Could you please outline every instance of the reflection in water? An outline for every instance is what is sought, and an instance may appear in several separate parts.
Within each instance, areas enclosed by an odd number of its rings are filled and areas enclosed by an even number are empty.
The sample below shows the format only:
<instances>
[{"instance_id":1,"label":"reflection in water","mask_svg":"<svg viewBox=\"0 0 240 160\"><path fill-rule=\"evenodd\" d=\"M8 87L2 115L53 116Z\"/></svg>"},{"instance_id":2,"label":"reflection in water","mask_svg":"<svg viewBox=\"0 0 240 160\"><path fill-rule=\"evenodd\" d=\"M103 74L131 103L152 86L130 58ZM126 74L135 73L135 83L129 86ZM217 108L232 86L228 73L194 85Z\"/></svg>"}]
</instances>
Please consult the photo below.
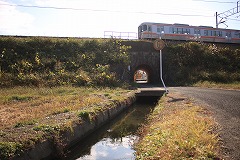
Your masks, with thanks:
<instances>
[{"instance_id":1,"label":"reflection in water","mask_svg":"<svg viewBox=\"0 0 240 160\"><path fill-rule=\"evenodd\" d=\"M122 138L115 141L114 141L110 138L104 138L102 139L92 147L89 155L86 155L82 157L78 158L78 160L94 160L119 159L134 159L134 151L131 147L136 139L137 139L137 136L135 136L129 135L131 136L122 137Z\"/></svg>"},{"instance_id":2,"label":"reflection in water","mask_svg":"<svg viewBox=\"0 0 240 160\"><path fill-rule=\"evenodd\" d=\"M78 146L74 147L69 153L65 159L91 160L107 160L118 159L130 160L134 159L134 150L132 147L134 142L138 140L138 136L136 134L138 127L144 122L145 118L151 111L155 105L153 104L136 104L131 107L126 111L111 122L92 134L83 141L79 142Z\"/></svg>"}]
</instances>

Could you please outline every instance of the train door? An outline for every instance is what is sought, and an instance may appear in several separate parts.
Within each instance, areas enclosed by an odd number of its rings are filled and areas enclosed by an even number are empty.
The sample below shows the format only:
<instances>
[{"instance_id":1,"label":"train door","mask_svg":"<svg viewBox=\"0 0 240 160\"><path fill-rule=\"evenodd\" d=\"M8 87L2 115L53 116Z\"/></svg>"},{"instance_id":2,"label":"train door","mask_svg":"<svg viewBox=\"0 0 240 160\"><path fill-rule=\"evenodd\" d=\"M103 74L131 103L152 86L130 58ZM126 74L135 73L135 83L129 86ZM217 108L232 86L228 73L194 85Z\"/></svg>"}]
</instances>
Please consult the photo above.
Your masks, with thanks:
<instances>
[{"instance_id":1,"label":"train door","mask_svg":"<svg viewBox=\"0 0 240 160\"><path fill-rule=\"evenodd\" d=\"M226 31L226 37L225 35L227 42L231 42L232 36L232 35L231 31Z\"/></svg>"},{"instance_id":2,"label":"train door","mask_svg":"<svg viewBox=\"0 0 240 160\"><path fill-rule=\"evenodd\" d=\"M138 28L138 39L142 39L141 36L142 28L141 24Z\"/></svg>"}]
</instances>

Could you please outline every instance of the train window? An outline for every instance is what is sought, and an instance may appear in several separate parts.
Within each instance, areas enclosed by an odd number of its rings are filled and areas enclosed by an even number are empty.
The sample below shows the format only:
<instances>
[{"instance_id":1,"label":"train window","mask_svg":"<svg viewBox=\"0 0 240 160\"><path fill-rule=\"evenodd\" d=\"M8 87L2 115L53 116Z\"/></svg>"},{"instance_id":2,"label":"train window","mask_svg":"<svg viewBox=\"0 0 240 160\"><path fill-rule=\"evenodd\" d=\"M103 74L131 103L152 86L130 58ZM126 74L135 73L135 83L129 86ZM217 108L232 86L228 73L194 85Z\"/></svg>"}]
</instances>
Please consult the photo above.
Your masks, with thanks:
<instances>
[{"instance_id":1,"label":"train window","mask_svg":"<svg viewBox=\"0 0 240 160\"><path fill-rule=\"evenodd\" d=\"M146 31L147 29L147 25L143 25L142 27L142 31Z\"/></svg>"},{"instance_id":2,"label":"train window","mask_svg":"<svg viewBox=\"0 0 240 160\"><path fill-rule=\"evenodd\" d=\"M213 36L217 36L217 35L216 31L213 31Z\"/></svg>"},{"instance_id":3,"label":"train window","mask_svg":"<svg viewBox=\"0 0 240 160\"><path fill-rule=\"evenodd\" d=\"M177 33L179 34L183 34L183 28L177 28Z\"/></svg>"},{"instance_id":4,"label":"train window","mask_svg":"<svg viewBox=\"0 0 240 160\"><path fill-rule=\"evenodd\" d=\"M231 32L226 32L226 37L232 37Z\"/></svg>"},{"instance_id":5,"label":"train window","mask_svg":"<svg viewBox=\"0 0 240 160\"><path fill-rule=\"evenodd\" d=\"M221 37L222 37L222 31L218 31L218 36Z\"/></svg>"},{"instance_id":6,"label":"train window","mask_svg":"<svg viewBox=\"0 0 240 160\"><path fill-rule=\"evenodd\" d=\"M194 29L194 34L200 34L200 30L198 29Z\"/></svg>"},{"instance_id":7,"label":"train window","mask_svg":"<svg viewBox=\"0 0 240 160\"><path fill-rule=\"evenodd\" d=\"M213 31L213 36L215 36L222 37L222 31Z\"/></svg>"},{"instance_id":8,"label":"train window","mask_svg":"<svg viewBox=\"0 0 240 160\"><path fill-rule=\"evenodd\" d=\"M190 29L188 28L177 28L171 27L170 29L170 33L177 34L190 34Z\"/></svg>"},{"instance_id":9,"label":"train window","mask_svg":"<svg viewBox=\"0 0 240 160\"><path fill-rule=\"evenodd\" d=\"M208 30L204 30L204 36L208 36Z\"/></svg>"},{"instance_id":10,"label":"train window","mask_svg":"<svg viewBox=\"0 0 240 160\"><path fill-rule=\"evenodd\" d=\"M152 30L151 26L148 26L148 31L152 31Z\"/></svg>"},{"instance_id":11,"label":"train window","mask_svg":"<svg viewBox=\"0 0 240 160\"><path fill-rule=\"evenodd\" d=\"M164 28L162 27L158 27L157 30L157 32L162 33L164 32Z\"/></svg>"},{"instance_id":12,"label":"train window","mask_svg":"<svg viewBox=\"0 0 240 160\"><path fill-rule=\"evenodd\" d=\"M178 29L176 28L172 28L172 33L175 34L177 33Z\"/></svg>"},{"instance_id":13,"label":"train window","mask_svg":"<svg viewBox=\"0 0 240 160\"><path fill-rule=\"evenodd\" d=\"M183 28L183 33L186 34L190 34L190 29L186 28L184 30Z\"/></svg>"},{"instance_id":14,"label":"train window","mask_svg":"<svg viewBox=\"0 0 240 160\"><path fill-rule=\"evenodd\" d=\"M161 33L164 33L164 27L161 27Z\"/></svg>"},{"instance_id":15,"label":"train window","mask_svg":"<svg viewBox=\"0 0 240 160\"><path fill-rule=\"evenodd\" d=\"M236 38L240 38L240 32L235 32L235 34Z\"/></svg>"}]
</instances>

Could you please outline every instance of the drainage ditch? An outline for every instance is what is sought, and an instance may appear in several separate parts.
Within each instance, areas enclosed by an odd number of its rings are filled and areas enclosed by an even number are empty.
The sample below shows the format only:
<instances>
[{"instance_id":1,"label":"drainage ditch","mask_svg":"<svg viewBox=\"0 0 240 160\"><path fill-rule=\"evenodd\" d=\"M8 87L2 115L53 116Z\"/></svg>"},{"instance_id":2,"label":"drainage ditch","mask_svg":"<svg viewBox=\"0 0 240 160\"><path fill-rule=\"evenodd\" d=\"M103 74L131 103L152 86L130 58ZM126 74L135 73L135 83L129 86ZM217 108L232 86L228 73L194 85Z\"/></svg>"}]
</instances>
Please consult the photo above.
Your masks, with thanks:
<instances>
[{"instance_id":1,"label":"drainage ditch","mask_svg":"<svg viewBox=\"0 0 240 160\"><path fill-rule=\"evenodd\" d=\"M135 159L134 152L133 144L138 140L137 130L146 120L147 115L153 110L156 105L160 96L156 97L137 97L137 100L135 104L124 111L114 119L99 129L95 132L91 134L82 141L80 141L77 145L73 147L66 153L66 157L63 159L70 160L76 160L74 159L83 160L96 160L117 159L121 159L128 160Z\"/></svg>"}]
</instances>

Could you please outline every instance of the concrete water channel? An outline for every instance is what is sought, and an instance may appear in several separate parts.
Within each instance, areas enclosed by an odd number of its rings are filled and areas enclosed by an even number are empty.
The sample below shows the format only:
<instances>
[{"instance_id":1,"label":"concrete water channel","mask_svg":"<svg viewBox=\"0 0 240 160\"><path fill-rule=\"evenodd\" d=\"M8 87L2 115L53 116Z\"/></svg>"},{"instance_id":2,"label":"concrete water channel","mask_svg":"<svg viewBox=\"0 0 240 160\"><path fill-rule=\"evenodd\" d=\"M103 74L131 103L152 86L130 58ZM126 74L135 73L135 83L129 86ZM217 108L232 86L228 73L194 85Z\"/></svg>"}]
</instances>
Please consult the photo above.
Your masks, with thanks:
<instances>
[{"instance_id":1,"label":"concrete water channel","mask_svg":"<svg viewBox=\"0 0 240 160\"><path fill-rule=\"evenodd\" d=\"M82 160L106 160L106 159L110 160L114 159L123 160L131 160L135 159L133 144L139 139L137 131L140 126L146 121L146 117L151 113L159 99L163 95L163 91L156 93L156 92L152 95L145 89L140 91L137 95L137 99L136 103L124 111L114 119L81 141L75 146L70 149L66 155L65 160L76 160L74 159Z\"/></svg>"}]
</instances>

